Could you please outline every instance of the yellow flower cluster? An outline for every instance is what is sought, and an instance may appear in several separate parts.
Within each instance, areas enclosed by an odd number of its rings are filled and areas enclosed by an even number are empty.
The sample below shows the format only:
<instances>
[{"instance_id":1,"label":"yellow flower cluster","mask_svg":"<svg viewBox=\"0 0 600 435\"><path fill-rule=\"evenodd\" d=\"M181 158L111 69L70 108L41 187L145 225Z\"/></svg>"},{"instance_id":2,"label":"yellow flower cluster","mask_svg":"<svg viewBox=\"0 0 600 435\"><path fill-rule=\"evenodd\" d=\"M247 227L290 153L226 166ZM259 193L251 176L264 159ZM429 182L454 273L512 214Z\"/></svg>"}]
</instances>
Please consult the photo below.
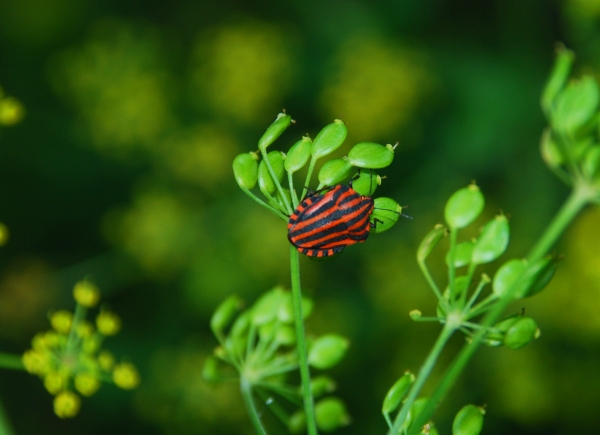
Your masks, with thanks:
<instances>
[{"instance_id":1,"label":"yellow flower cluster","mask_svg":"<svg viewBox=\"0 0 600 435\"><path fill-rule=\"evenodd\" d=\"M85 280L75 284L74 295L77 305L74 313L66 310L56 311L50 315L51 330L36 334L32 341L32 347L23 354L22 360L27 371L40 377L43 381L45 387L54 397L54 412L60 418L74 417L79 411L81 404L80 396L91 396L99 389L101 381L111 381L120 388L131 389L136 387L140 380L136 367L129 362L115 363L115 358L110 352L101 349L104 339L119 332L121 325L119 315L102 308L95 320L96 327L86 319L87 309L96 306L99 301L99 292L96 286L89 281Z\"/></svg>"}]
</instances>

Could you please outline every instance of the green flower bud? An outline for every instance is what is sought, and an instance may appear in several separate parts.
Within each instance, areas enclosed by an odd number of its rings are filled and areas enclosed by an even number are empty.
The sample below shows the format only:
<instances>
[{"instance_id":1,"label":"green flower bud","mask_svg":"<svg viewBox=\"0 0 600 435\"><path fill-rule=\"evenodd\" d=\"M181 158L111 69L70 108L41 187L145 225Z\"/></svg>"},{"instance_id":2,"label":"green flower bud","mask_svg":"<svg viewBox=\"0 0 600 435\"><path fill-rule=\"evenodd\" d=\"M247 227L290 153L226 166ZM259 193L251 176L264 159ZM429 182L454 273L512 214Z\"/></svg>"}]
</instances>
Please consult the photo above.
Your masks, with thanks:
<instances>
[{"instance_id":1,"label":"green flower bud","mask_svg":"<svg viewBox=\"0 0 600 435\"><path fill-rule=\"evenodd\" d=\"M341 146L347 135L347 126L340 120L336 119L334 122L324 127L318 134L312 144L311 153L315 160L331 153Z\"/></svg>"},{"instance_id":2,"label":"green flower bud","mask_svg":"<svg viewBox=\"0 0 600 435\"><path fill-rule=\"evenodd\" d=\"M292 121L291 117L284 113L279 113L275 121L268 127L266 131L260 139L258 143L259 149L264 151L270 145L287 129Z\"/></svg>"},{"instance_id":3,"label":"green flower bud","mask_svg":"<svg viewBox=\"0 0 600 435\"><path fill-rule=\"evenodd\" d=\"M422 313L420 310L416 309L409 311L409 317L413 320L417 321L422 317Z\"/></svg>"},{"instance_id":4,"label":"green flower bud","mask_svg":"<svg viewBox=\"0 0 600 435\"><path fill-rule=\"evenodd\" d=\"M454 420L452 430L452 435L477 435L481 432L483 424L483 416L485 413L485 409L472 405L466 405L458 412Z\"/></svg>"},{"instance_id":5,"label":"green flower bud","mask_svg":"<svg viewBox=\"0 0 600 435\"><path fill-rule=\"evenodd\" d=\"M257 300L252 308L252 320L253 324L259 326L271 322L276 316L285 297L285 292L280 288L277 287L264 294Z\"/></svg>"},{"instance_id":6,"label":"green flower bud","mask_svg":"<svg viewBox=\"0 0 600 435\"><path fill-rule=\"evenodd\" d=\"M555 101L556 96L562 91L569 77L574 60L574 53L563 46L557 48L557 55L550 75L542 92L541 105L547 115L551 114L552 107Z\"/></svg>"},{"instance_id":7,"label":"green flower bud","mask_svg":"<svg viewBox=\"0 0 600 435\"><path fill-rule=\"evenodd\" d=\"M377 175L374 171L364 171L360 170L357 177L352 180L352 188L358 193L364 196L372 197L378 185L381 185L381 177Z\"/></svg>"},{"instance_id":8,"label":"green flower bud","mask_svg":"<svg viewBox=\"0 0 600 435\"><path fill-rule=\"evenodd\" d=\"M281 322L285 323L290 324L294 322L294 310L293 303L292 294L288 292L285 292L277 312L277 317ZM311 299L303 297L302 300L302 314L304 319L310 316L313 308L313 303Z\"/></svg>"},{"instance_id":9,"label":"green flower bud","mask_svg":"<svg viewBox=\"0 0 600 435\"><path fill-rule=\"evenodd\" d=\"M260 190L266 194L271 194L276 191L277 187L271 176L264 160L260 162L258 173L258 181ZM279 151L271 151L267 156L279 183L281 183L284 177L284 159L285 157L283 153Z\"/></svg>"},{"instance_id":10,"label":"green flower bud","mask_svg":"<svg viewBox=\"0 0 600 435\"><path fill-rule=\"evenodd\" d=\"M236 156L233 162L233 166L234 176L239 186L243 189L251 190L256 185L258 178L258 157L255 153L249 152L251 153L246 153Z\"/></svg>"},{"instance_id":11,"label":"green flower bud","mask_svg":"<svg viewBox=\"0 0 600 435\"><path fill-rule=\"evenodd\" d=\"M349 177L353 169L352 165L348 162L347 158L340 158L338 159L330 160L323 165L318 175L318 179L321 185L326 186L333 186L343 181Z\"/></svg>"},{"instance_id":12,"label":"green flower bud","mask_svg":"<svg viewBox=\"0 0 600 435\"><path fill-rule=\"evenodd\" d=\"M331 378L325 375L321 375L316 377L312 379L310 384L312 393L314 398L317 398L329 393L335 391L336 385L335 381Z\"/></svg>"},{"instance_id":13,"label":"green flower bud","mask_svg":"<svg viewBox=\"0 0 600 435\"><path fill-rule=\"evenodd\" d=\"M442 224L437 224L424 238L418 248L417 253L417 260L420 262L424 262L438 243L447 233L446 229Z\"/></svg>"},{"instance_id":14,"label":"green flower bud","mask_svg":"<svg viewBox=\"0 0 600 435\"><path fill-rule=\"evenodd\" d=\"M527 264L526 260L516 259L511 259L505 263L497 270L492 283L492 290L497 296L502 297L509 291L519 276L524 273L527 268Z\"/></svg>"},{"instance_id":15,"label":"green flower bud","mask_svg":"<svg viewBox=\"0 0 600 435\"><path fill-rule=\"evenodd\" d=\"M503 342L506 347L513 350L521 349L534 339L538 338L540 334L537 324L531 317L521 317L508 328L504 336Z\"/></svg>"},{"instance_id":16,"label":"green flower bud","mask_svg":"<svg viewBox=\"0 0 600 435\"><path fill-rule=\"evenodd\" d=\"M402 207L393 199L385 197L379 197L374 200L374 209L371 218L371 222L375 224L375 227L371 228L371 231L375 233L381 233L391 228L398 220L402 211Z\"/></svg>"},{"instance_id":17,"label":"green flower bud","mask_svg":"<svg viewBox=\"0 0 600 435\"><path fill-rule=\"evenodd\" d=\"M77 374L74 380L75 389L84 396L88 397L94 394L99 389L100 385L100 381L97 377L90 374L83 373Z\"/></svg>"},{"instance_id":18,"label":"green flower bud","mask_svg":"<svg viewBox=\"0 0 600 435\"><path fill-rule=\"evenodd\" d=\"M556 270L556 262L554 256L547 256L529 267L524 278L526 286L523 290L517 293L517 297L523 298L532 296L538 293L545 288L552 278Z\"/></svg>"},{"instance_id":19,"label":"green flower bud","mask_svg":"<svg viewBox=\"0 0 600 435\"><path fill-rule=\"evenodd\" d=\"M490 262L497 258L504 253L508 245L510 231L507 218L503 215L499 215L485 225L480 234L473 248L471 260L476 264L482 264Z\"/></svg>"},{"instance_id":20,"label":"green flower bud","mask_svg":"<svg viewBox=\"0 0 600 435\"><path fill-rule=\"evenodd\" d=\"M398 409L401 402L404 398L408 390L415 380L415 376L407 370L402 377L397 380L387 393L382 406L382 413L386 415L391 413Z\"/></svg>"},{"instance_id":21,"label":"green flower bud","mask_svg":"<svg viewBox=\"0 0 600 435\"><path fill-rule=\"evenodd\" d=\"M292 433L301 433L305 431L306 427L306 417L304 411L298 410L291 415L287 423L289 431Z\"/></svg>"},{"instance_id":22,"label":"green flower bud","mask_svg":"<svg viewBox=\"0 0 600 435\"><path fill-rule=\"evenodd\" d=\"M80 397L76 394L70 391L64 391L55 396L54 401L54 411L57 416L62 419L67 418L71 418L77 415L80 409L81 405L81 401Z\"/></svg>"},{"instance_id":23,"label":"green flower bud","mask_svg":"<svg viewBox=\"0 0 600 435\"><path fill-rule=\"evenodd\" d=\"M464 228L470 224L479 216L483 209L484 205L484 197L477 185L472 184L467 187L460 189L452 195L446 204L445 209L445 219L449 226L456 229Z\"/></svg>"},{"instance_id":24,"label":"green flower bud","mask_svg":"<svg viewBox=\"0 0 600 435\"><path fill-rule=\"evenodd\" d=\"M251 313L248 309L247 311L245 311L237 317L232 326L230 332L231 337L236 338L242 337L247 334L248 328L250 324L250 317Z\"/></svg>"},{"instance_id":25,"label":"green flower bud","mask_svg":"<svg viewBox=\"0 0 600 435\"><path fill-rule=\"evenodd\" d=\"M456 268L468 265L471 263L471 259L473 251L474 243L473 241L458 243L455 248L454 255L454 267ZM449 267L451 261L450 260L450 251L446 256L446 263Z\"/></svg>"},{"instance_id":26,"label":"green flower bud","mask_svg":"<svg viewBox=\"0 0 600 435\"><path fill-rule=\"evenodd\" d=\"M334 334L327 334L315 340L310 347L308 354L308 360L309 364L318 369L327 369L336 365L344 356L349 346L349 341L344 337Z\"/></svg>"},{"instance_id":27,"label":"green flower bud","mask_svg":"<svg viewBox=\"0 0 600 435\"><path fill-rule=\"evenodd\" d=\"M341 427L349 424L350 418L343 402L339 399L335 397L329 397L319 401L315 405L315 419L318 428L324 432L330 432Z\"/></svg>"},{"instance_id":28,"label":"green flower bud","mask_svg":"<svg viewBox=\"0 0 600 435\"><path fill-rule=\"evenodd\" d=\"M571 136L577 136L585 127L589 127L591 123L597 121L597 111L600 100L600 91L596 82L592 76L585 76L580 79L569 82L566 87L556 96L552 122L555 129Z\"/></svg>"},{"instance_id":29,"label":"green flower bud","mask_svg":"<svg viewBox=\"0 0 600 435\"><path fill-rule=\"evenodd\" d=\"M211 318L210 325L211 329L215 335L220 336L225 328L229 325L242 305L242 301L237 295L233 295L225 299L214 312Z\"/></svg>"},{"instance_id":30,"label":"green flower bud","mask_svg":"<svg viewBox=\"0 0 600 435\"><path fill-rule=\"evenodd\" d=\"M592 180L598 178L600 175L600 146L595 145L589 148L585 154L582 164L582 168L584 173L587 178Z\"/></svg>"},{"instance_id":31,"label":"green flower bud","mask_svg":"<svg viewBox=\"0 0 600 435\"><path fill-rule=\"evenodd\" d=\"M542 135L540 143L540 152L543 159L547 165L551 168L556 168L563 164L565 160L561 150L556 142L553 137L550 129L545 129Z\"/></svg>"},{"instance_id":32,"label":"green flower bud","mask_svg":"<svg viewBox=\"0 0 600 435\"><path fill-rule=\"evenodd\" d=\"M353 146L348 155L349 162L354 166L362 168L378 169L386 167L392 163L394 156L394 147L390 145L383 146L379 144L370 142L362 142Z\"/></svg>"},{"instance_id":33,"label":"green flower bud","mask_svg":"<svg viewBox=\"0 0 600 435\"><path fill-rule=\"evenodd\" d=\"M309 136L304 136L301 140L297 142L292 146L287 154L284 164L285 170L289 173L293 173L305 166L309 159L311 154L312 141Z\"/></svg>"}]
</instances>

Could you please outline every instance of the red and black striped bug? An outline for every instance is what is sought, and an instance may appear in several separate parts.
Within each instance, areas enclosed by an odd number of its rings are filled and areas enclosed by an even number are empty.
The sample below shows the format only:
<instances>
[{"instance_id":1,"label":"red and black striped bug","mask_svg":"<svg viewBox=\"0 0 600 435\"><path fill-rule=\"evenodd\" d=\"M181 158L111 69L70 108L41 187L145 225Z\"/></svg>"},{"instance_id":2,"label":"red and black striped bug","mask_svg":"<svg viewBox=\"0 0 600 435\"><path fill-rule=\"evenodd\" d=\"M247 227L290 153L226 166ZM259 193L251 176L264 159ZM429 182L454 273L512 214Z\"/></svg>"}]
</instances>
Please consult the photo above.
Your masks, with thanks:
<instances>
[{"instance_id":1,"label":"red and black striped bug","mask_svg":"<svg viewBox=\"0 0 600 435\"><path fill-rule=\"evenodd\" d=\"M288 238L291 244L295 246L299 252L312 257L324 257L333 255L342 251L346 246L365 241L369 235L370 228L374 225L369 221L374 208L374 202L371 197L360 195L350 186L337 185L322 196L315 192L305 198L290 217L288 223Z\"/></svg>"}]
</instances>

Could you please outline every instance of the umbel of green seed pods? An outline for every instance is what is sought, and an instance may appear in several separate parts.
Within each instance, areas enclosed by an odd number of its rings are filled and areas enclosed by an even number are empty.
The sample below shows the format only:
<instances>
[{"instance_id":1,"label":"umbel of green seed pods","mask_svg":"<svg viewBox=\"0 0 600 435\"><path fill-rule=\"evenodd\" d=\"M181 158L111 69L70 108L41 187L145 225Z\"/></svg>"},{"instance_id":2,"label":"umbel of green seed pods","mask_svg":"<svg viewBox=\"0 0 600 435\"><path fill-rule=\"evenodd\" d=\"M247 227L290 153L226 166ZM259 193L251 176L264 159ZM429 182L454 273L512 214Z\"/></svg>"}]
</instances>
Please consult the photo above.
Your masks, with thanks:
<instances>
[{"instance_id":1,"label":"umbel of green seed pods","mask_svg":"<svg viewBox=\"0 0 600 435\"><path fill-rule=\"evenodd\" d=\"M333 186L348 178L352 172L353 168L346 157L327 161L322 167L318 175L318 179L321 186Z\"/></svg>"},{"instance_id":2,"label":"umbel of green seed pods","mask_svg":"<svg viewBox=\"0 0 600 435\"><path fill-rule=\"evenodd\" d=\"M494 260L504 253L508 245L510 231L507 218L503 215L499 215L485 225L482 230L473 248L471 255L471 261L476 264L482 264L490 262Z\"/></svg>"},{"instance_id":3,"label":"umbel of green seed pods","mask_svg":"<svg viewBox=\"0 0 600 435\"><path fill-rule=\"evenodd\" d=\"M270 145L287 129L292 121L291 117L284 113L279 113L275 121L268 127L266 131L263 135L259 140L258 144L260 150L264 151Z\"/></svg>"},{"instance_id":4,"label":"umbel of green seed pods","mask_svg":"<svg viewBox=\"0 0 600 435\"><path fill-rule=\"evenodd\" d=\"M519 318L506 330L503 342L504 346L510 349L515 350L521 349L533 340L539 337L540 333L537 324L534 319L524 316Z\"/></svg>"},{"instance_id":5,"label":"umbel of green seed pods","mask_svg":"<svg viewBox=\"0 0 600 435\"><path fill-rule=\"evenodd\" d=\"M483 415L485 414L485 410L474 405L465 405L457 414L454 420L452 430L452 435L477 435L481 432L483 424Z\"/></svg>"},{"instance_id":6,"label":"umbel of green seed pods","mask_svg":"<svg viewBox=\"0 0 600 435\"><path fill-rule=\"evenodd\" d=\"M234 176L238 184L242 189L251 190L256 185L258 178L258 157L255 153L249 152L251 153L246 153L236 156L233 162L233 166Z\"/></svg>"},{"instance_id":7,"label":"umbel of green seed pods","mask_svg":"<svg viewBox=\"0 0 600 435\"><path fill-rule=\"evenodd\" d=\"M315 138L312 144L311 153L314 159L318 159L331 153L341 146L347 135L347 126L340 120L336 119L333 123L329 124L322 129Z\"/></svg>"},{"instance_id":8,"label":"umbel of green seed pods","mask_svg":"<svg viewBox=\"0 0 600 435\"><path fill-rule=\"evenodd\" d=\"M458 229L463 228L469 225L479 216L483 209L484 205L484 197L477 185L472 184L467 187L458 190L450 197L445 207L445 219L451 229Z\"/></svg>"},{"instance_id":9,"label":"umbel of green seed pods","mask_svg":"<svg viewBox=\"0 0 600 435\"><path fill-rule=\"evenodd\" d=\"M285 170L289 173L293 173L301 169L309 160L311 153L312 140L308 136L304 136L301 140L297 142L292 146L287 154L284 164Z\"/></svg>"},{"instance_id":10,"label":"umbel of green seed pods","mask_svg":"<svg viewBox=\"0 0 600 435\"><path fill-rule=\"evenodd\" d=\"M410 372L406 372L402 377L400 377L387 393L383 403L382 410L382 414L389 414L395 411L399 406L404 397L415 380L415 376Z\"/></svg>"},{"instance_id":11,"label":"umbel of green seed pods","mask_svg":"<svg viewBox=\"0 0 600 435\"><path fill-rule=\"evenodd\" d=\"M329 334L320 337L315 340L310 347L308 354L308 361L311 366L320 369L326 369L335 366L344 356L349 346L349 341L344 337L334 334Z\"/></svg>"},{"instance_id":12,"label":"umbel of green seed pods","mask_svg":"<svg viewBox=\"0 0 600 435\"><path fill-rule=\"evenodd\" d=\"M377 169L387 167L392 163L394 156L394 147L391 145L383 146L379 144L370 142L363 142L355 145L350 151L348 155L348 160L353 166L363 168Z\"/></svg>"},{"instance_id":13,"label":"umbel of green seed pods","mask_svg":"<svg viewBox=\"0 0 600 435\"><path fill-rule=\"evenodd\" d=\"M268 168L264 160L259 164L258 175L258 182L261 192L265 193L265 195L274 193L277 188L275 183L269 172ZM272 151L268 153L267 157L279 182L281 183L284 177L284 154L279 151Z\"/></svg>"}]
</instances>

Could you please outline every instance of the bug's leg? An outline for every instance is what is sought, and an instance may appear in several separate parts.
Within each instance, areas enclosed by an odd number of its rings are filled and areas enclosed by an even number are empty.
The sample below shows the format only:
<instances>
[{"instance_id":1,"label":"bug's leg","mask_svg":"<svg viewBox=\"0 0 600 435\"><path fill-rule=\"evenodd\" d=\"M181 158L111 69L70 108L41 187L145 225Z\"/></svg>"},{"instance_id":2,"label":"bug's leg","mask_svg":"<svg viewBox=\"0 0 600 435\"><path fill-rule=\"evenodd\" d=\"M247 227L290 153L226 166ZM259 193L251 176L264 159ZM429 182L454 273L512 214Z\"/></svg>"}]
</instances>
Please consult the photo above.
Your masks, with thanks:
<instances>
[{"instance_id":1,"label":"bug's leg","mask_svg":"<svg viewBox=\"0 0 600 435\"><path fill-rule=\"evenodd\" d=\"M377 227L377 223L379 223L383 224L384 222L382 220L375 218L373 222L371 222L370 220L369 225L371 228L375 228Z\"/></svg>"}]
</instances>

